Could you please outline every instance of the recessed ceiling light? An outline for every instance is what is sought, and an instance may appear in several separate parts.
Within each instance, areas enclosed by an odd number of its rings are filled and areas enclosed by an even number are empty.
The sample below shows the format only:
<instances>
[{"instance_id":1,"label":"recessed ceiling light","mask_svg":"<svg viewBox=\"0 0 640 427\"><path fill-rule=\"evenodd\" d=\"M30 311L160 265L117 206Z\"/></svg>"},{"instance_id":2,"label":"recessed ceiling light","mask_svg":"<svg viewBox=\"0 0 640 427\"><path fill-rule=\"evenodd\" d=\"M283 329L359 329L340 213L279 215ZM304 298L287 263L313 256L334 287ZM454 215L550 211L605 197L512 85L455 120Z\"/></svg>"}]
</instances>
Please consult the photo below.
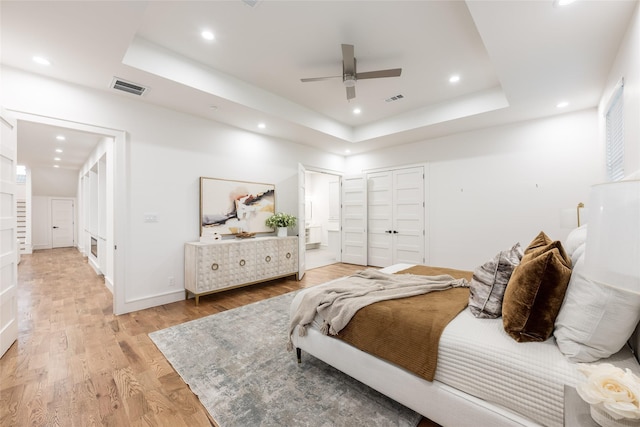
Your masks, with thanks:
<instances>
[{"instance_id":1,"label":"recessed ceiling light","mask_svg":"<svg viewBox=\"0 0 640 427\"><path fill-rule=\"evenodd\" d=\"M58 153L62 153L63 151L62 149L58 148L54 150L56 151L54 152Z\"/></svg>"},{"instance_id":2,"label":"recessed ceiling light","mask_svg":"<svg viewBox=\"0 0 640 427\"><path fill-rule=\"evenodd\" d=\"M66 140L66 137L62 135L58 135L57 137L56 135L56 140L58 140L62 141Z\"/></svg>"},{"instance_id":3,"label":"recessed ceiling light","mask_svg":"<svg viewBox=\"0 0 640 427\"><path fill-rule=\"evenodd\" d=\"M59 168L60 166L56 164L52 166L55 168Z\"/></svg>"},{"instance_id":4,"label":"recessed ceiling light","mask_svg":"<svg viewBox=\"0 0 640 427\"><path fill-rule=\"evenodd\" d=\"M576 1L577 0L555 0L554 2L554 6L558 6L563 7L561 6L566 6Z\"/></svg>"},{"instance_id":5,"label":"recessed ceiling light","mask_svg":"<svg viewBox=\"0 0 640 427\"><path fill-rule=\"evenodd\" d=\"M350 154L351 152L351 150L350 149L346 149L345 152L345 154Z\"/></svg>"},{"instance_id":6,"label":"recessed ceiling light","mask_svg":"<svg viewBox=\"0 0 640 427\"><path fill-rule=\"evenodd\" d=\"M41 65L47 66L51 65L50 61L43 57L39 56L35 56L31 59L33 59L33 61Z\"/></svg>"},{"instance_id":7,"label":"recessed ceiling light","mask_svg":"<svg viewBox=\"0 0 640 427\"><path fill-rule=\"evenodd\" d=\"M449 78L449 82L452 83L456 83L460 81L460 76L458 75L453 75Z\"/></svg>"},{"instance_id":8,"label":"recessed ceiling light","mask_svg":"<svg viewBox=\"0 0 640 427\"><path fill-rule=\"evenodd\" d=\"M52 160L57 161L61 161L61 158L57 157L53 157L55 158Z\"/></svg>"},{"instance_id":9,"label":"recessed ceiling light","mask_svg":"<svg viewBox=\"0 0 640 427\"><path fill-rule=\"evenodd\" d=\"M215 36L211 31L205 30L201 32L201 35L203 39L208 40L210 41L215 39Z\"/></svg>"},{"instance_id":10,"label":"recessed ceiling light","mask_svg":"<svg viewBox=\"0 0 640 427\"><path fill-rule=\"evenodd\" d=\"M558 108L564 108L568 106L569 104L569 102L565 101L561 101L563 102L559 102L556 106Z\"/></svg>"},{"instance_id":11,"label":"recessed ceiling light","mask_svg":"<svg viewBox=\"0 0 640 427\"><path fill-rule=\"evenodd\" d=\"M359 108L354 108L353 111L354 114L359 114L361 113L361 109Z\"/></svg>"},{"instance_id":12,"label":"recessed ceiling light","mask_svg":"<svg viewBox=\"0 0 640 427\"><path fill-rule=\"evenodd\" d=\"M263 129L267 128L266 127L266 124L264 123L259 123L258 126L258 128Z\"/></svg>"}]
</instances>

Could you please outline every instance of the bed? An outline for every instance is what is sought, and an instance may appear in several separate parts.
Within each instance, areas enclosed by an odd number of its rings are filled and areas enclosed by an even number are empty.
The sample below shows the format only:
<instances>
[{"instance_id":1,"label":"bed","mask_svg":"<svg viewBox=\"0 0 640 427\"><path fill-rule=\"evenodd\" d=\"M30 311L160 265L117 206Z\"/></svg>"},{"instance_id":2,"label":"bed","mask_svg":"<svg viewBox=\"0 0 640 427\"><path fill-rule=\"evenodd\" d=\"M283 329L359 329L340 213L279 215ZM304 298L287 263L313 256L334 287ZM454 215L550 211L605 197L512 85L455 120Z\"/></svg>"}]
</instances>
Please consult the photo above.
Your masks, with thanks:
<instances>
[{"instance_id":1,"label":"bed","mask_svg":"<svg viewBox=\"0 0 640 427\"><path fill-rule=\"evenodd\" d=\"M469 307L465 308L444 327L437 348L437 367L432 381L427 380L405 368L359 349L347 342L321 332L323 321L318 315L301 336L298 326L292 326L291 342L300 356L302 351L323 361L443 426L563 426L564 385L575 386L582 378L577 369L576 360L587 361L584 356L567 357L576 338L567 347L564 331L576 332L571 328L571 322L581 325L594 323L580 318L567 320L562 308L578 301L578 305L586 303L582 290L586 286L579 286L571 283L584 277L574 273L560 295L559 314L554 315L552 328L557 335L526 342L516 340L511 330L507 333L502 315L495 318L478 318ZM596 360L639 371L640 367L627 341L632 334L637 322L637 317L619 313L613 322L627 322L621 349L610 350L610 355ZM571 254L565 254L560 242L553 242L553 258L561 252L566 258L573 254L579 246L567 239L564 246L571 246ZM292 319L305 295L316 287L298 292L291 306ZM398 264L379 270L385 273L397 273L415 266L407 264ZM507 280L523 274L515 265ZM535 246L538 235L525 251L538 251ZM542 244L547 250L551 241L545 234ZM629 310L640 311L636 305L640 302L636 298ZM602 304L605 298L596 296L596 304ZM576 253L575 265L580 259L580 253ZM332 286L334 281L318 286Z\"/></svg>"}]
</instances>

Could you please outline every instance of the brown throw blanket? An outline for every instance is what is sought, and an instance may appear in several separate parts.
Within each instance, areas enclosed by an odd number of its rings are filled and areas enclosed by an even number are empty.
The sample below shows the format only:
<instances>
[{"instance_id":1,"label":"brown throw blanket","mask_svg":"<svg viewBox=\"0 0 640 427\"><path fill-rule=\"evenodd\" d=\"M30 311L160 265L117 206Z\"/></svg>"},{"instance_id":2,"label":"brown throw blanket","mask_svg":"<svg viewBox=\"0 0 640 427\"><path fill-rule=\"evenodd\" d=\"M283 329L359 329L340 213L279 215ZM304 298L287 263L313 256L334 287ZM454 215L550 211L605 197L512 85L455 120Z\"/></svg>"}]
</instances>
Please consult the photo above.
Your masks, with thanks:
<instances>
[{"instance_id":1,"label":"brown throw blanket","mask_svg":"<svg viewBox=\"0 0 640 427\"><path fill-rule=\"evenodd\" d=\"M429 381L433 380L437 364L439 339L446 325L467 306L469 295L469 288L455 288L406 298L383 301L363 307L353 316L351 320L336 337L362 350L400 366ZM471 279L472 272L434 267L416 266L396 274L408 273L430 276L447 274L455 278Z\"/></svg>"},{"instance_id":2,"label":"brown throw blanket","mask_svg":"<svg viewBox=\"0 0 640 427\"><path fill-rule=\"evenodd\" d=\"M299 326L299 332L302 337L306 334L306 328L314 319L316 315L320 315L324 322L321 331L325 334L337 335L361 308L380 301L409 297L456 287L468 287L468 282L464 279L455 279L449 275L428 276L408 274L400 276L381 272L374 269L367 269L321 287L308 290L305 294L291 319L289 334L293 333L294 327Z\"/></svg>"}]
</instances>

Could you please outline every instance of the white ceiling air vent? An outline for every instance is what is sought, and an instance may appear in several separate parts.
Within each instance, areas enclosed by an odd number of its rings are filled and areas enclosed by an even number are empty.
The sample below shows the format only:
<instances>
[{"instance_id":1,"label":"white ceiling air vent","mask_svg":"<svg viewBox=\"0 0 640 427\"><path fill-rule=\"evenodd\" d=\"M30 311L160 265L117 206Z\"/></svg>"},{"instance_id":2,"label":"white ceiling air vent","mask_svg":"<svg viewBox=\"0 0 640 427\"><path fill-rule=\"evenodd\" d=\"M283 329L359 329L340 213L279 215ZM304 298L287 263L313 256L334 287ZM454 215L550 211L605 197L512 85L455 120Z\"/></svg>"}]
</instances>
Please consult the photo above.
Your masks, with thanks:
<instances>
[{"instance_id":1,"label":"white ceiling air vent","mask_svg":"<svg viewBox=\"0 0 640 427\"><path fill-rule=\"evenodd\" d=\"M386 102L391 102L399 100L404 98L405 97L401 94L398 94L398 95L385 99Z\"/></svg>"},{"instance_id":2,"label":"white ceiling air vent","mask_svg":"<svg viewBox=\"0 0 640 427\"><path fill-rule=\"evenodd\" d=\"M115 77L114 77L110 86L114 89L130 93L136 95L141 96L147 92L148 88L138 84L134 83Z\"/></svg>"},{"instance_id":3,"label":"white ceiling air vent","mask_svg":"<svg viewBox=\"0 0 640 427\"><path fill-rule=\"evenodd\" d=\"M262 0L243 0L241 1L251 7L255 7L258 2Z\"/></svg>"}]
</instances>

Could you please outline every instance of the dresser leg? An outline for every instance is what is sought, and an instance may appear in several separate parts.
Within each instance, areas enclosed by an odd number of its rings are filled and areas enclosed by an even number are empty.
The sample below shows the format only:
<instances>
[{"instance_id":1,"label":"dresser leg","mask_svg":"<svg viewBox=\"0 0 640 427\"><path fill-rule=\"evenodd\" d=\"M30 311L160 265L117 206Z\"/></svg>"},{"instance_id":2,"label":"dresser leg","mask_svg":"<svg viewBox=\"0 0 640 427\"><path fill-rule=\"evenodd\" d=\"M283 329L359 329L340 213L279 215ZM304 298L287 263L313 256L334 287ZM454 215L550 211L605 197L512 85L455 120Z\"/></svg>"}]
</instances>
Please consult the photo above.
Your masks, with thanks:
<instances>
[{"instance_id":1,"label":"dresser leg","mask_svg":"<svg viewBox=\"0 0 640 427\"><path fill-rule=\"evenodd\" d=\"M296 348L296 353L297 361L300 365L301 361L301 350L300 348Z\"/></svg>"}]
</instances>

